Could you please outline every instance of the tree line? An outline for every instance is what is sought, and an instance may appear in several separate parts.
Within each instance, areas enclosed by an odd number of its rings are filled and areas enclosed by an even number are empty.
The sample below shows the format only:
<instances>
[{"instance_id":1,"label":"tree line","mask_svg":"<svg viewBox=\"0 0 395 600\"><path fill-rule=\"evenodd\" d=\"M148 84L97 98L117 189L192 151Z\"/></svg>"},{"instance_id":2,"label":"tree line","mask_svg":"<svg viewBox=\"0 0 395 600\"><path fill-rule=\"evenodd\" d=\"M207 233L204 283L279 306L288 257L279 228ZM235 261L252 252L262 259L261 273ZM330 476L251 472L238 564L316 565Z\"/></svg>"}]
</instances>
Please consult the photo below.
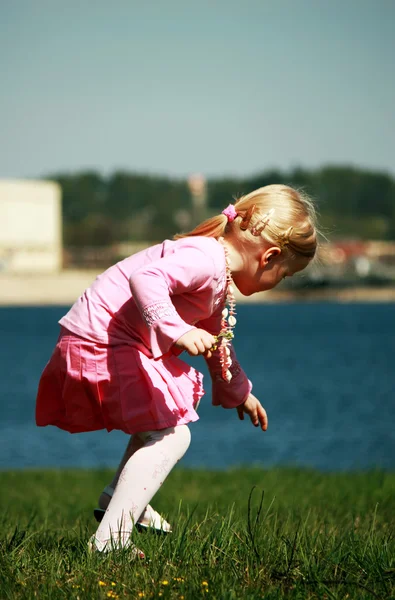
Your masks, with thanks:
<instances>
[{"instance_id":1,"label":"tree line","mask_svg":"<svg viewBox=\"0 0 395 600\"><path fill-rule=\"evenodd\" d=\"M194 206L187 180L119 171L108 177L104 177L95 172L83 172L71 174L52 174L49 178L59 183L62 189L63 233L65 247L101 247L129 241L159 241L172 237L176 232L188 229L201 219L218 213L236 197L268 184L284 183L303 190L315 200L319 215L320 224L329 239L346 238L395 240L395 179L386 173L369 171L347 166L326 166L317 170L295 169L290 171L272 170L243 178L230 177L208 179L206 189L206 205L198 209Z\"/></svg>"}]
</instances>

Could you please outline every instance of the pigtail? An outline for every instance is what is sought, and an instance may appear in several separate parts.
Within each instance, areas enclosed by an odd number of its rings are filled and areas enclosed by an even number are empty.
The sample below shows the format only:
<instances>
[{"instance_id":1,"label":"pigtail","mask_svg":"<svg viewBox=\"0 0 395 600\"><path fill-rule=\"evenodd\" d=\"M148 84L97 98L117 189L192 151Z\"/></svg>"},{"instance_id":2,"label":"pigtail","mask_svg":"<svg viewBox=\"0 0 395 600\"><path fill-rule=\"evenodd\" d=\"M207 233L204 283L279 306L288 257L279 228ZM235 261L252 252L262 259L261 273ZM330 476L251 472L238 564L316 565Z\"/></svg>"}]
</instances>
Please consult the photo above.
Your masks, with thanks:
<instances>
[{"instance_id":1,"label":"pigtail","mask_svg":"<svg viewBox=\"0 0 395 600\"><path fill-rule=\"evenodd\" d=\"M179 233L174 236L175 240L187 237L198 236L211 237L218 238L224 235L226 227L228 222L228 218L223 214L219 214L207 219L198 225L192 230L188 232L184 233Z\"/></svg>"}]
</instances>

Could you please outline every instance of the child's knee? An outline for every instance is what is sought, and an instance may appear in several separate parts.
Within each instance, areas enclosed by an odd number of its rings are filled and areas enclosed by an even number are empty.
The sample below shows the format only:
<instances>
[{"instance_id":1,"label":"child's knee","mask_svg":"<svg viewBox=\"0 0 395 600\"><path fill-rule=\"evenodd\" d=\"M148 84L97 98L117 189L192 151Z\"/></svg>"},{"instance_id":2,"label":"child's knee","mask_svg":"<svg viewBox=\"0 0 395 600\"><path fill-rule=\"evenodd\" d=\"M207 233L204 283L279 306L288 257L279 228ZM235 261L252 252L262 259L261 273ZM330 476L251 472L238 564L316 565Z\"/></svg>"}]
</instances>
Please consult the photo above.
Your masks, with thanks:
<instances>
[{"instance_id":1,"label":"child's knee","mask_svg":"<svg viewBox=\"0 0 395 600\"><path fill-rule=\"evenodd\" d=\"M191 433L189 427L186 425L181 425L174 428L174 434L176 437L179 448L182 452L181 456L183 456L188 449L191 441Z\"/></svg>"},{"instance_id":2,"label":"child's knee","mask_svg":"<svg viewBox=\"0 0 395 600\"><path fill-rule=\"evenodd\" d=\"M142 432L137 435L143 440L145 446L159 445L162 447L166 447L171 451L173 455L177 455L177 461L186 453L191 441L191 434L187 425L181 425L160 430Z\"/></svg>"}]
</instances>

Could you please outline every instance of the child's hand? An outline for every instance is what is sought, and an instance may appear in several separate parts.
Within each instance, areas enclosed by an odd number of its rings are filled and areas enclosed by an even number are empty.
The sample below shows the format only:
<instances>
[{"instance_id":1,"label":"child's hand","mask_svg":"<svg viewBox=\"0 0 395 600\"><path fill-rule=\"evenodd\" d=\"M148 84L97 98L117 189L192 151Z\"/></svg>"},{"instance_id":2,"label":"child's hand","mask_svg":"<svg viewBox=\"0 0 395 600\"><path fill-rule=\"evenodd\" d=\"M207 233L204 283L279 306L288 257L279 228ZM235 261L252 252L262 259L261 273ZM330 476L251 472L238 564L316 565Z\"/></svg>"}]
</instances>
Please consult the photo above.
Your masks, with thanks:
<instances>
[{"instance_id":1,"label":"child's hand","mask_svg":"<svg viewBox=\"0 0 395 600\"><path fill-rule=\"evenodd\" d=\"M213 355L210 350L215 344L216 340L213 335L202 329L197 328L187 332L175 342L174 346L180 349L185 350L192 356L203 355L209 358Z\"/></svg>"},{"instance_id":2,"label":"child's hand","mask_svg":"<svg viewBox=\"0 0 395 600\"><path fill-rule=\"evenodd\" d=\"M254 426L258 427L260 423L261 430L266 431L268 426L268 420L267 413L258 400L254 395L250 394L245 402L237 407L238 416L240 420L244 420L244 413L248 414Z\"/></svg>"}]
</instances>

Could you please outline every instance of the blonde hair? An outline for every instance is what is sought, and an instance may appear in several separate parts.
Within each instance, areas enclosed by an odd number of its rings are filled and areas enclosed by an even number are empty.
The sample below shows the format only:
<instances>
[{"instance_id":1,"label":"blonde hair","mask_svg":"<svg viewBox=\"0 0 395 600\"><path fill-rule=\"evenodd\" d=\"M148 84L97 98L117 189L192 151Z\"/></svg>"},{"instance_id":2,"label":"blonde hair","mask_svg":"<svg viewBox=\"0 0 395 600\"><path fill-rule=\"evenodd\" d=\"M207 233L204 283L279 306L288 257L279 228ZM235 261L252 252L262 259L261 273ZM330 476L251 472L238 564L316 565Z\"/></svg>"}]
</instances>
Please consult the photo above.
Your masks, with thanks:
<instances>
[{"instance_id":1,"label":"blonde hair","mask_svg":"<svg viewBox=\"0 0 395 600\"><path fill-rule=\"evenodd\" d=\"M191 236L204 236L217 238L228 234L237 238L241 243L254 240L258 241L263 239L281 248L284 252L294 256L303 256L307 258L313 258L316 252L318 234L317 229L315 208L310 198L303 193L285 185L273 184L258 189L241 197L235 202L234 207L237 214L236 218L230 222L225 214L217 215L206 220L197 226L192 231L182 234L177 234L174 239Z\"/></svg>"}]
</instances>

